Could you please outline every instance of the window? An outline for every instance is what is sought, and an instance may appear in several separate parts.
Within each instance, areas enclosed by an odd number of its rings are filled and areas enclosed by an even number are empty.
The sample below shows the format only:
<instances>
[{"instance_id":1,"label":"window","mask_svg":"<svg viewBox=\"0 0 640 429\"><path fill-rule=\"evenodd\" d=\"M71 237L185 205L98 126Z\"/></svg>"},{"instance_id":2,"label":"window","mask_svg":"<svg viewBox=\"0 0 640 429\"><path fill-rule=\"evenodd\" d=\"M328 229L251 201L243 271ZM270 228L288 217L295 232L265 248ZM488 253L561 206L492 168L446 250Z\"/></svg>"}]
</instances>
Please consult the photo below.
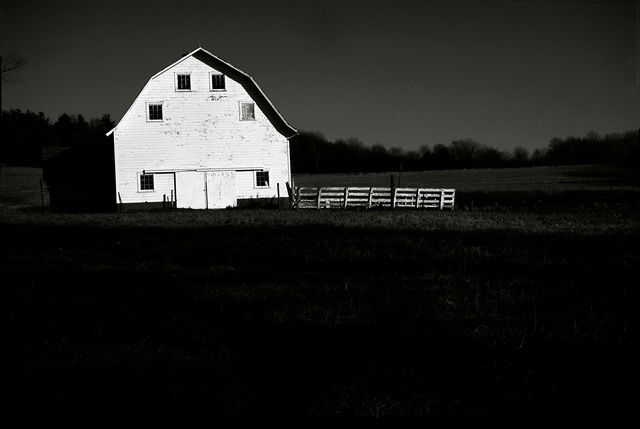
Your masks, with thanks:
<instances>
[{"instance_id":1,"label":"window","mask_svg":"<svg viewBox=\"0 0 640 429\"><path fill-rule=\"evenodd\" d=\"M242 102L244 103L240 103L240 108L241 120L255 120L255 118L254 103L246 103Z\"/></svg>"},{"instance_id":2,"label":"window","mask_svg":"<svg viewBox=\"0 0 640 429\"><path fill-rule=\"evenodd\" d=\"M211 90L224 90L226 89L225 84L225 76L222 74L217 74L212 73L211 76Z\"/></svg>"},{"instance_id":3,"label":"window","mask_svg":"<svg viewBox=\"0 0 640 429\"><path fill-rule=\"evenodd\" d=\"M256 174L256 187L269 187L269 172L267 171L257 171Z\"/></svg>"},{"instance_id":4,"label":"window","mask_svg":"<svg viewBox=\"0 0 640 429\"><path fill-rule=\"evenodd\" d=\"M176 81L176 86L177 90L182 91L187 91L191 90L190 75L191 74L177 74L176 77L177 83Z\"/></svg>"},{"instance_id":5,"label":"window","mask_svg":"<svg viewBox=\"0 0 640 429\"><path fill-rule=\"evenodd\" d=\"M152 174L140 174L139 177L139 187L140 191L153 191L154 189L154 175Z\"/></svg>"},{"instance_id":6,"label":"window","mask_svg":"<svg viewBox=\"0 0 640 429\"><path fill-rule=\"evenodd\" d=\"M162 121L163 119L163 111L162 107L163 107L161 103L156 103L152 104L148 104L148 120L153 121Z\"/></svg>"}]
</instances>

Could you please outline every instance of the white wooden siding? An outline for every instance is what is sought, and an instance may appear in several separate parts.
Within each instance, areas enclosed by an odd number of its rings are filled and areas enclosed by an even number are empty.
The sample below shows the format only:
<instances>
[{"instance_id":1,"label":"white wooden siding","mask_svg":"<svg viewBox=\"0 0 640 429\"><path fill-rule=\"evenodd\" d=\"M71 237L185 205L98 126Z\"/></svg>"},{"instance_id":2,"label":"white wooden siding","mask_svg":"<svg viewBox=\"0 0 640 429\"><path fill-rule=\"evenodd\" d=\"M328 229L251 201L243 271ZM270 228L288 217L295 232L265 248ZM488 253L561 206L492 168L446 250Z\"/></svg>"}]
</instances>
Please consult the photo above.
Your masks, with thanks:
<instances>
[{"instance_id":1,"label":"white wooden siding","mask_svg":"<svg viewBox=\"0 0 640 429\"><path fill-rule=\"evenodd\" d=\"M167 201L170 201L172 197L172 193L176 192L175 191L174 186L174 174L154 174L154 192L147 192L148 195L153 195L153 199L151 199L147 202L158 202L163 201L163 196L165 196ZM139 196L144 197L144 194Z\"/></svg>"},{"instance_id":2,"label":"white wooden siding","mask_svg":"<svg viewBox=\"0 0 640 429\"><path fill-rule=\"evenodd\" d=\"M236 181L236 198L265 198L277 196L277 183L283 191L286 182L290 181L288 140L278 132L256 104L255 109L255 120L240 121L240 102L254 102L240 84L226 76L226 90L210 90L210 73L218 72L194 57L189 57L149 81L116 128L114 135L116 178L116 188L123 203L148 202L161 202L164 195L170 196L174 181L171 174L155 174L156 188L154 192L139 192L136 177L139 172L199 170L238 170ZM254 173L245 169L268 169L270 176L270 188L255 188ZM147 121L147 105L151 102L163 102L163 121ZM175 75L188 72L191 77L191 91L176 91Z\"/></svg>"}]
</instances>

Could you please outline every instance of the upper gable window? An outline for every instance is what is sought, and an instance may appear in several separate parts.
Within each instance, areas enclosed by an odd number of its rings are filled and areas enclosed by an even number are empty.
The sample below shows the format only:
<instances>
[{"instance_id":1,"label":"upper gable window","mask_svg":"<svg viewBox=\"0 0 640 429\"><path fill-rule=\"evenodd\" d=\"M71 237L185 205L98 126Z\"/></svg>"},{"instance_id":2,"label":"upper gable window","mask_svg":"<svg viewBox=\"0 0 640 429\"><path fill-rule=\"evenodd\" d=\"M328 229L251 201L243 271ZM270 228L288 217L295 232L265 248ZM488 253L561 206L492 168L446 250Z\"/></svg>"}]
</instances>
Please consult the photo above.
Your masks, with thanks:
<instances>
[{"instance_id":1,"label":"upper gable window","mask_svg":"<svg viewBox=\"0 0 640 429\"><path fill-rule=\"evenodd\" d=\"M210 76L211 88L209 89L214 90L224 90L226 89L225 80L225 75L217 73L211 73Z\"/></svg>"},{"instance_id":2,"label":"upper gable window","mask_svg":"<svg viewBox=\"0 0 640 429\"><path fill-rule=\"evenodd\" d=\"M190 91L191 89L191 85L190 74L186 73L182 74L176 74L176 90L181 91Z\"/></svg>"},{"instance_id":3,"label":"upper gable window","mask_svg":"<svg viewBox=\"0 0 640 429\"><path fill-rule=\"evenodd\" d=\"M240 119L243 120L255 120L255 112L254 103L242 102L240 104Z\"/></svg>"},{"instance_id":4,"label":"upper gable window","mask_svg":"<svg viewBox=\"0 0 640 429\"><path fill-rule=\"evenodd\" d=\"M147 106L147 119L150 121L162 121L163 119L163 107L162 103L148 103Z\"/></svg>"}]
</instances>

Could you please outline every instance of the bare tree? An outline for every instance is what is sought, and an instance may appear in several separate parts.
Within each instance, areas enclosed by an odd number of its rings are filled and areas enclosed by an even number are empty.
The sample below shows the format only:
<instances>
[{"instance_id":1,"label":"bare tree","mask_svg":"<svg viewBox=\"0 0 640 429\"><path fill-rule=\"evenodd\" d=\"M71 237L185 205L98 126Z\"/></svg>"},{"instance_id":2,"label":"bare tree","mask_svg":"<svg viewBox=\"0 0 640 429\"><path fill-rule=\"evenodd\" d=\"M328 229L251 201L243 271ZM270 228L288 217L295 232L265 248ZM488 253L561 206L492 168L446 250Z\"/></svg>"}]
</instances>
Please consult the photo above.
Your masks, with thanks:
<instances>
[{"instance_id":1,"label":"bare tree","mask_svg":"<svg viewBox=\"0 0 640 429\"><path fill-rule=\"evenodd\" d=\"M26 64L26 59L17 54L13 53L10 53L4 56L0 56L0 115L2 111L2 87L5 82L9 83L17 81L17 78L13 77L13 74L23 68Z\"/></svg>"},{"instance_id":2,"label":"bare tree","mask_svg":"<svg viewBox=\"0 0 640 429\"><path fill-rule=\"evenodd\" d=\"M16 80L14 78L13 80L8 76L12 73L22 68L26 65L26 59L17 54L13 53L10 53L4 56L0 56L0 73L2 82L12 82Z\"/></svg>"}]
</instances>

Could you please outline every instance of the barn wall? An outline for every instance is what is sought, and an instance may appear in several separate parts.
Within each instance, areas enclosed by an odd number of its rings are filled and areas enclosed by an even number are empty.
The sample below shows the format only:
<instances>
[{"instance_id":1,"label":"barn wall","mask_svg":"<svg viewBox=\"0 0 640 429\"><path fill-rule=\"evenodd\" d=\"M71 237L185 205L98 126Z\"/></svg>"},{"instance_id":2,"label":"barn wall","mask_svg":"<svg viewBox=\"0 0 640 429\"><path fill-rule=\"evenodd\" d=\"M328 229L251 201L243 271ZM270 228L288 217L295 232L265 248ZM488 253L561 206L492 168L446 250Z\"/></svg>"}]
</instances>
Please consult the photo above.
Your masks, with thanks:
<instances>
[{"instance_id":1,"label":"barn wall","mask_svg":"<svg viewBox=\"0 0 640 429\"><path fill-rule=\"evenodd\" d=\"M138 174L144 171L175 171L193 169L237 169L236 192L238 199L272 198L277 196L277 184L280 183L281 193L285 190L285 183L290 180L288 140L278 132L256 104L254 121L240 121L240 102L252 102L251 98L241 85L226 76L226 91L210 90L210 72L217 71L195 58L188 56L185 60L166 70L149 81L119 124L115 132L115 148L117 200L124 203L161 202L165 194L169 196L174 185L172 180L165 183L164 179L173 175L155 175L155 192L138 192ZM248 168L269 170L270 188L255 188L254 172L241 171ZM151 102L162 102L164 121L158 122L147 121L147 104ZM191 91L176 91L175 74L191 73Z\"/></svg>"}]
</instances>

